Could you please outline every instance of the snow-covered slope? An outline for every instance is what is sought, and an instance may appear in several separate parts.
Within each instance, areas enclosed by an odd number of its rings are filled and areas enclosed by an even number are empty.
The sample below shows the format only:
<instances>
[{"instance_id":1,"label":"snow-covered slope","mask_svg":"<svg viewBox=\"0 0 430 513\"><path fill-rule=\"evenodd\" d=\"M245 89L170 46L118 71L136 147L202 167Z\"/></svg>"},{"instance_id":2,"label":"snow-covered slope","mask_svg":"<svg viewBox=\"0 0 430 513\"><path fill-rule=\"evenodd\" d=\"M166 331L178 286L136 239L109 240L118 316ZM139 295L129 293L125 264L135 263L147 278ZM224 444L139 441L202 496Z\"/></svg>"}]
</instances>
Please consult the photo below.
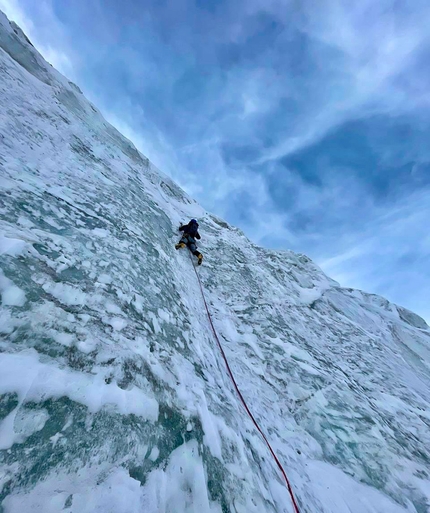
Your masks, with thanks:
<instances>
[{"instance_id":1,"label":"snow-covered slope","mask_svg":"<svg viewBox=\"0 0 430 513\"><path fill-rule=\"evenodd\" d=\"M236 395L212 333L192 263L186 251L175 251L178 223L195 216L200 221L205 264L198 270L219 336L246 401L271 442L292 483L302 513L428 512L430 503L430 368L430 330L421 318L376 296L341 288L304 255L266 250L253 245L240 231L208 213L158 170L106 121L77 88L46 63L16 26L0 15L0 488L0 510L5 512L232 513L292 512L292 503L277 466Z\"/></svg>"}]
</instances>

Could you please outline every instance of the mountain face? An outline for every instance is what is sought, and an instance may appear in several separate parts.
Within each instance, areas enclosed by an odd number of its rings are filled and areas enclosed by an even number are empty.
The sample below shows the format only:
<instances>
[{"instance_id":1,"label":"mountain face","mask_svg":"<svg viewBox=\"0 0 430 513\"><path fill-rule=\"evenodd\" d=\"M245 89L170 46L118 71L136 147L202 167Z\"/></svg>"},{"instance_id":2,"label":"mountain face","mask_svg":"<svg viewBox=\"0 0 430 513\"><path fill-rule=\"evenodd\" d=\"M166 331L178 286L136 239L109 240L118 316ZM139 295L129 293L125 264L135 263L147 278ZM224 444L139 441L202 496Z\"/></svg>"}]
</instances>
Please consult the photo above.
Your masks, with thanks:
<instances>
[{"instance_id":1,"label":"mountain face","mask_svg":"<svg viewBox=\"0 0 430 513\"><path fill-rule=\"evenodd\" d=\"M213 323L241 392L286 471L301 513L373 513L428 512L430 507L430 329L420 317L377 296L340 287L305 256L286 251L270 251L253 245L242 232L207 212L158 170L100 115L76 87L45 62L18 27L1 14L0 18L0 512L202 513L277 513L294 511L292 501L276 463L240 401L230 379L210 325L193 262L186 250L175 251L178 224L193 217L199 219L204 264L197 268Z\"/></svg>"}]
</instances>

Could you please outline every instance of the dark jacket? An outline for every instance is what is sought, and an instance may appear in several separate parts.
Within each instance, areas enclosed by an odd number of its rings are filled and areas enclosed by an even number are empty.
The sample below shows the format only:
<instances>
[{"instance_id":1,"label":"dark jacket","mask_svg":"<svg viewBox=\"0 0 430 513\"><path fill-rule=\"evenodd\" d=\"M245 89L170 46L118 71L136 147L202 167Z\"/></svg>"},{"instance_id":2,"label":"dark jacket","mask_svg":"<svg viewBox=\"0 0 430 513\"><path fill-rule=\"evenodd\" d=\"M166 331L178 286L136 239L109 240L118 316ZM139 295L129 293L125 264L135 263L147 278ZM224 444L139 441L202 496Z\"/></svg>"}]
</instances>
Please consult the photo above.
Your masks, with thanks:
<instances>
[{"instance_id":1,"label":"dark jacket","mask_svg":"<svg viewBox=\"0 0 430 513\"><path fill-rule=\"evenodd\" d=\"M186 224L188 225L183 225L179 227L179 231L183 231L185 235L186 234L189 235L197 239L201 239L201 237L198 231L194 231L194 228L191 228L190 223Z\"/></svg>"}]
</instances>

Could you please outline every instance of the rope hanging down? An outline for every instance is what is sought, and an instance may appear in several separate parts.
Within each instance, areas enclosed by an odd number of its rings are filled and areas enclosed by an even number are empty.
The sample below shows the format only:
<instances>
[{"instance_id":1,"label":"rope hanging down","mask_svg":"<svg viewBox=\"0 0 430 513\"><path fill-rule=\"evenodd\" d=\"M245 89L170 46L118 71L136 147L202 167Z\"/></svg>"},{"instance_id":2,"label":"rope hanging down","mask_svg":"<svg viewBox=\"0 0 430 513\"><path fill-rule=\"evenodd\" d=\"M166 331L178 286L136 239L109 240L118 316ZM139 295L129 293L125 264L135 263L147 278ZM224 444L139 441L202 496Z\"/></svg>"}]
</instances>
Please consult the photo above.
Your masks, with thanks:
<instances>
[{"instance_id":1,"label":"rope hanging down","mask_svg":"<svg viewBox=\"0 0 430 513\"><path fill-rule=\"evenodd\" d=\"M228 373L231 379L235 389L245 409L256 428L263 438L283 476L292 501L295 513L299 513L299 511L295 497L289 480L283 467L262 430L249 409L243 396L239 389L229 364L226 356L215 329L212 319L205 297L202 283L193 263L193 267L196 274L203 300L206 310L210 325L227 368Z\"/></svg>"}]
</instances>

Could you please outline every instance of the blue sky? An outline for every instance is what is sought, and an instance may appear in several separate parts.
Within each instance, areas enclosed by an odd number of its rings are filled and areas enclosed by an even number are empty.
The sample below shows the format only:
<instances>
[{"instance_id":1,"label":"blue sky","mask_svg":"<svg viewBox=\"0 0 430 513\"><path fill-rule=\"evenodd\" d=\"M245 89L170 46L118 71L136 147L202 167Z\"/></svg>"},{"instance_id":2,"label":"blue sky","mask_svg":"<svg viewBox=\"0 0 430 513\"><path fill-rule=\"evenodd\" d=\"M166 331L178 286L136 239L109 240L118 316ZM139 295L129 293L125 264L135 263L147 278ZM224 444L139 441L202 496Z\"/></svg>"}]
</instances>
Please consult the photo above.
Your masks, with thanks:
<instances>
[{"instance_id":1,"label":"blue sky","mask_svg":"<svg viewBox=\"0 0 430 513\"><path fill-rule=\"evenodd\" d=\"M242 228L251 239L265 247L305 252L340 284L375 292L430 319L430 65L430 5L429 1L399 2L395 0L327 0L320 2L301 0L191 1L83 0L0 0L0 8L20 25L47 60L78 84L109 120L136 144L158 167L170 175L207 209Z\"/></svg>"}]
</instances>

